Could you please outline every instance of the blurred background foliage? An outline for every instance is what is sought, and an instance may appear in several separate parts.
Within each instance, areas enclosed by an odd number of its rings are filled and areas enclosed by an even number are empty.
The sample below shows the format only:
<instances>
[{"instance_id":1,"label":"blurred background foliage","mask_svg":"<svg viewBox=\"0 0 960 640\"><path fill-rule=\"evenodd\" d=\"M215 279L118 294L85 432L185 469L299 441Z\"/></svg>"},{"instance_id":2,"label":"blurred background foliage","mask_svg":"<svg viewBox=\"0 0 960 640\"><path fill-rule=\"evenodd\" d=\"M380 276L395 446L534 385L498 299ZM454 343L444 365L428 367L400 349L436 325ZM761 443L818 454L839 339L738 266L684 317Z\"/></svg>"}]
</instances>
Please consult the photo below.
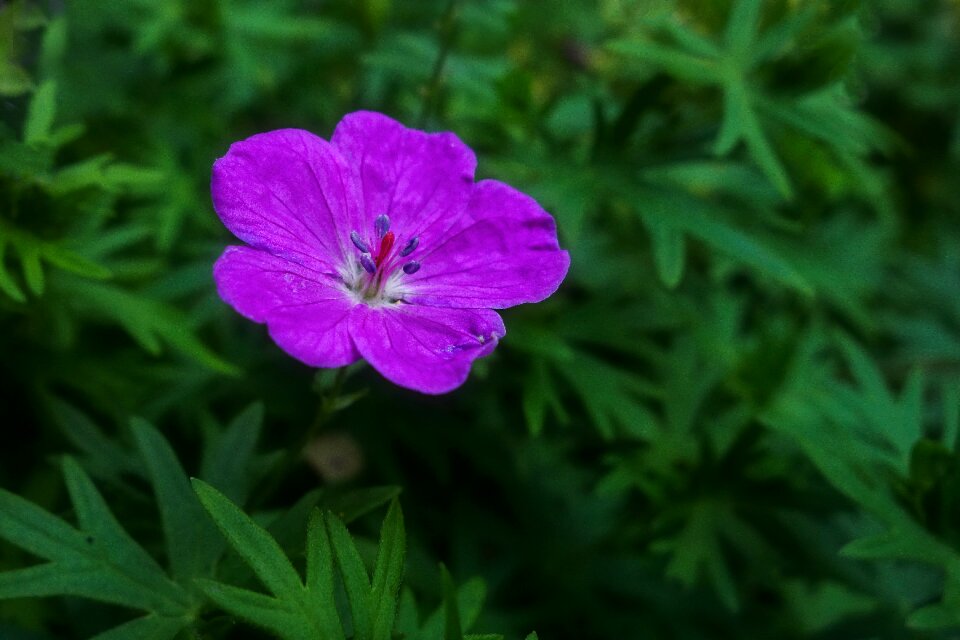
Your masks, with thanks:
<instances>
[{"instance_id":1,"label":"blurred background foliage","mask_svg":"<svg viewBox=\"0 0 960 640\"><path fill-rule=\"evenodd\" d=\"M55 457L70 452L101 487L118 518L147 550L162 555L155 516L128 422L137 415L159 427L189 472L208 468L225 447L220 426L257 399L265 406L261 447L248 495L232 495L254 515L282 512L318 486L350 492L399 485L409 542L406 582L421 602L439 603L438 560L462 583L479 577L488 597L473 629L521 637L535 627L543 638L950 638L960 631L960 4L954 0L425 0L421 1L249 0L0 1L0 370L6 443L0 450L0 486L62 515L71 512ZM392 387L361 365L340 379L300 366L215 296L210 266L230 238L213 213L208 196L210 165L234 140L277 127L301 127L326 137L344 112L377 109L413 126L455 132L478 152L478 176L500 178L532 194L555 216L573 267L560 293L543 304L506 311L507 337L458 393L432 399ZM74 598L0 601L0 636L22 638L84 638L130 617L128 612ZM275 451L295 452L317 414L327 419L306 463ZM261 637L248 627L209 624L198 637ZM31 556L3 544L0 570L27 566ZM374 539L382 515L357 515L360 541Z\"/></svg>"}]
</instances>

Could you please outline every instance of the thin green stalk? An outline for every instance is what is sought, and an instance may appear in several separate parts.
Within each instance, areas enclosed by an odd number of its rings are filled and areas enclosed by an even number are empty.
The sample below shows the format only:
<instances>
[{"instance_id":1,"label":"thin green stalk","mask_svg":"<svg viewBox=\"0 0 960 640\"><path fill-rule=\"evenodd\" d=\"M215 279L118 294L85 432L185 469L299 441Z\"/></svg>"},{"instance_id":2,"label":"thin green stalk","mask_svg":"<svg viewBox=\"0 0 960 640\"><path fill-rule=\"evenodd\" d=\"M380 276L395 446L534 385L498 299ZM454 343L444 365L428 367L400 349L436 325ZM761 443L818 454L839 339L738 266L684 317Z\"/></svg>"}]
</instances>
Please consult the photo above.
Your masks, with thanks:
<instances>
[{"instance_id":1,"label":"thin green stalk","mask_svg":"<svg viewBox=\"0 0 960 640\"><path fill-rule=\"evenodd\" d=\"M440 88L443 70L452 45L455 33L457 9L459 4L459 0L449 0L448 4L439 24L440 49L432 70L431 76L424 90L422 108L418 123L418 128L424 129L435 107Z\"/></svg>"},{"instance_id":2,"label":"thin green stalk","mask_svg":"<svg viewBox=\"0 0 960 640\"><path fill-rule=\"evenodd\" d=\"M271 473L259 484L257 500L250 500L251 504L256 504L272 494L293 469L297 468L304 460L304 452L308 444L316 437L336 411L342 388L347 375L347 367L342 367L337 370L333 381L328 390L321 393L320 401L314 419L294 446L289 447L275 465Z\"/></svg>"}]
</instances>

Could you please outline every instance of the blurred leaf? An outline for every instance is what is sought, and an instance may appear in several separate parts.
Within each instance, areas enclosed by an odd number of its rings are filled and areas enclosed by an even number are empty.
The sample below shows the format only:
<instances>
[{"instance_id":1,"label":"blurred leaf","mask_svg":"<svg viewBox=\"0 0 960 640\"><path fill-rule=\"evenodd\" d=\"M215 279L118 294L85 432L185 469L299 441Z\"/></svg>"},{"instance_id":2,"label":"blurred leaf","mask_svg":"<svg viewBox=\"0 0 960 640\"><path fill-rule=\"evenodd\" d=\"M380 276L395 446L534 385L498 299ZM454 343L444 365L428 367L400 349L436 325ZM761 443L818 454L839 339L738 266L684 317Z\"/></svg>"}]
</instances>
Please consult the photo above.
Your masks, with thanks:
<instances>
[{"instance_id":1,"label":"blurred leaf","mask_svg":"<svg viewBox=\"0 0 960 640\"><path fill-rule=\"evenodd\" d=\"M0 572L0 598L20 598L29 596L74 595L151 612L145 622L136 623L134 630L155 633L147 638L164 638L188 625L192 617L185 592L167 578L156 563L120 526L91 482L78 465L69 458L64 458L63 469L80 528L76 529L33 504L6 491L0 489L0 536L49 562L22 569ZM116 634L129 633L129 627Z\"/></svg>"}]
</instances>

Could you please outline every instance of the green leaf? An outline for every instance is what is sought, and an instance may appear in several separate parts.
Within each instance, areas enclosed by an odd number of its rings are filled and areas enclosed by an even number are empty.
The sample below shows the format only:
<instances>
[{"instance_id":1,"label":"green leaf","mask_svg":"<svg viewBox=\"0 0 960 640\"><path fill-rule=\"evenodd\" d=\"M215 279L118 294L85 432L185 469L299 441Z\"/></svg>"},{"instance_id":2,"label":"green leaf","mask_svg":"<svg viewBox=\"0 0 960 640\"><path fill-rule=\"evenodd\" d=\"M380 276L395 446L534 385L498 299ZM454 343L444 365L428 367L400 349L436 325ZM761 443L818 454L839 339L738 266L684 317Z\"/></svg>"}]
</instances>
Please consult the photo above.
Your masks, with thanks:
<instances>
[{"instance_id":1,"label":"green leaf","mask_svg":"<svg viewBox=\"0 0 960 640\"><path fill-rule=\"evenodd\" d=\"M74 407L55 397L50 397L46 401L61 431L74 447L84 454L84 466L94 474L119 484L124 473L137 473L140 469L140 464L137 458L110 438L85 415Z\"/></svg>"},{"instance_id":2,"label":"green leaf","mask_svg":"<svg viewBox=\"0 0 960 640\"><path fill-rule=\"evenodd\" d=\"M26 297L20 288L14 281L5 267L4 262L4 257L7 244L4 237L0 235L0 289L8 296L17 302L26 302ZM4 231L0 226L0 233Z\"/></svg>"},{"instance_id":3,"label":"green leaf","mask_svg":"<svg viewBox=\"0 0 960 640\"><path fill-rule=\"evenodd\" d=\"M119 324L150 354L159 354L161 350L161 338L173 348L215 371L231 375L237 373L236 367L226 362L197 339L190 327L190 320L177 309L146 296L132 293L112 284L78 280L63 283L65 294L92 313L112 319Z\"/></svg>"},{"instance_id":4,"label":"green leaf","mask_svg":"<svg viewBox=\"0 0 960 640\"><path fill-rule=\"evenodd\" d=\"M406 541L402 513L397 500L393 498L382 526L378 551L371 588L370 606L372 617L372 628L371 637L375 640L390 640L396 614L397 596L403 576Z\"/></svg>"},{"instance_id":5,"label":"green leaf","mask_svg":"<svg viewBox=\"0 0 960 640\"><path fill-rule=\"evenodd\" d=\"M727 154L738 140L743 139L754 160L783 197L792 198L793 190L785 168L777 156L769 139L761 124L754 106L750 90L740 82L732 82L725 86L725 100L724 121L714 150L720 155Z\"/></svg>"},{"instance_id":6,"label":"green leaf","mask_svg":"<svg viewBox=\"0 0 960 640\"><path fill-rule=\"evenodd\" d=\"M774 247L763 241L759 235L752 235L736 227L728 221L724 209L676 191L665 191L638 187L636 196L643 220L655 217L659 219L657 223L669 225L703 241L735 261L747 265L808 295L813 295L813 289L801 272Z\"/></svg>"},{"instance_id":7,"label":"green leaf","mask_svg":"<svg viewBox=\"0 0 960 640\"><path fill-rule=\"evenodd\" d=\"M463 634L460 621L459 613L459 609L456 596L456 588L450 575L445 566L441 563L440 568L443 591L443 606L445 625L444 640L463 640Z\"/></svg>"},{"instance_id":8,"label":"green leaf","mask_svg":"<svg viewBox=\"0 0 960 640\"><path fill-rule=\"evenodd\" d=\"M335 559L353 615L353 638L391 639L394 628L397 592L402 579L405 537L399 504L393 502L384 521L372 587L356 546L342 522L332 513L312 510L307 528L306 551L306 579L303 583L275 540L221 494L201 481L194 480L195 490L229 542L275 597L211 581L199 581L200 589L222 607L248 622L272 630L283 638L291 640L309 640L317 638L340 640L344 637L337 607L334 574Z\"/></svg>"},{"instance_id":9,"label":"green leaf","mask_svg":"<svg viewBox=\"0 0 960 640\"><path fill-rule=\"evenodd\" d=\"M40 249L34 242L19 242L17 248L19 253L24 274L24 278L30 290L37 296L41 296L44 290L45 284L43 269L40 260Z\"/></svg>"},{"instance_id":10,"label":"green leaf","mask_svg":"<svg viewBox=\"0 0 960 640\"><path fill-rule=\"evenodd\" d=\"M642 398L651 394L653 389L650 383L631 371L611 365L582 351L575 360L555 362L553 366L574 390L593 422L594 426L603 438L613 438L620 434L627 434L640 439L653 438L659 429L657 419L643 403Z\"/></svg>"},{"instance_id":11,"label":"green leaf","mask_svg":"<svg viewBox=\"0 0 960 640\"><path fill-rule=\"evenodd\" d=\"M167 548L167 553L172 575L179 581L188 584L193 577L212 574L214 563L223 551L222 541L192 490L186 474L166 439L151 424L136 418L130 422L135 443L146 468L159 507Z\"/></svg>"},{"instance_id":12,"label":"green leaf","mask_svg":"<svg viewBox=\"0 0 960 640\"><path fill-rule=\"evenodd\" d=\"M263 415L263 405L258 402L250 405L233 419L224 431L215 435L204 449L204 455L201 467L201 477L210 484L219 488L222 493L235 503L243 504L255 479L251 476L253 460L262 429Z\"/></svg>"},{"instance_id":13,"label":"green leaf","mask_svg":"<svg viewBox=\"0 0 960 640\"><path fill-rule=\"evenodd\" d=\"M334 568L333 554L323 514L319 509L313 509L308 526L306 553L306 588L310 595L311 605L316 613L323 638L340 639L344 637L341 622L336 614Z\"/></svg>"},{"instance_id":14,"label":"green leaf","mask_svg":"<svg viewBox=\"0 0 960 640\"><path fill-rule=\"evenodd\" d=\"M209 580L201 579L196 582L201 591L220 608L244 620L273 632L279 637L288 640L312 640L309 631L303 628L302 620L295 609L288 602L262 594Z\"/></svg>"},{"instance_id":15,"label":"green leaf","mask_svg":"<svg viewBox=\"0 0 960 640\"><path fill-rule=\"evenodd\" d=\"M745 65L755 38L761 10L763 5L762 0L735 0L727 21L727 26L724 41L728 53L739 65Z\"/></svg>"},{"instance_id":16,"label":"green leaf","mask_svg":"<svg viewBox=\"0 0 960 640\"><path fill-rule=\"evenodd\" d=\"M131 621L94 636L91 640L173 640L189 621L182 618L172 618L152 614Z\"/></svg>"},{"instance_id":17,"label":"green leaf","mask_svg":"<svg viewBox=\"0 0 960 640\"><path fill-rule=\"evenodd\" d=\"M390 502L401 493L401 488L397 486L384 486L345 490L333 488L324 489L318 503L320 507L333 513L341 520L346 523L351 522L364 515L373 511Z\"/></svg>"},{"instance_id":18,"label":"green leaf","mask_svg":"<svg viewBox=\"0 0 960 640\"><path fill-rule=\"evenodd\" d=\"M46 80L39 86L29 104L24 125L24 135L23 139L26 144L33 145L43 144L49 139L56 111L56 100L57 88L54 80Z\"/></svg>"},{"instance_id":19,"label":"green leaf","mask_svg":"<svg viewBox=\"0 0 960 640\"><path fill-rule=\"evenodd\" d=\"M651 246L657 272L665 286L671 289L676 287L681 280L685 263L686 247L684 233L672 225L662 223L661 219L654 216L648 216L643 219L647 223L651 238Z\"/></svg>"},{"instance_id":20,"label":"green leaf","mask_svg":"<svg viewBox=\"0 0 960 640\"><path fill-rule=\"evenodd\" d=\"M256 523L221 493L201 480L192 479L193 488L204 507L211 516L225 538L247 563L265 586L276 596L282 600L296 601L302 589L302 585L299 576L287 557L271 535Z\"/></svg>"},{"instance_id":21,"label":"green leaf","mask_svg":"<svg viewBox=\"0 0 960 640\"><path fill-rule=\"evenodd\" d=\"M156 603L152 610L166 614L170 609L169 602L183 602L184 596L180 588L169 580L157 562L138 544L125 531L116 520L90 479L72 459L68 457L63 460L64 474L68 491L75 509L80 529L87 534L85 541L94 550L107 549L110 562L122 568L127 577L137 584L140 597L144 598L149 595L151 601ZM183 612L177 607L173 607L173 616Z\"/></svg>"},{"instance_id":22,"label":"green leaf","mask_svg":"<svg viewBox=\"0 0 960 640\"><path fill-rule=\"evenodd\" d=\"M476 621L479 616L486 594L486 589L482 579L474 578L461 585L456 591L457 614L461 623L461 628L469 629ZM441 604L428 618L414 637L418 640L443 640L446 627L446 597Z\"/></svg>"},{"instance_id":23,"label":"green leaf","mask_svg":"<svg viewBox=\"0 0 960 640\"><path fill-rule=\"evenodd\" d=\"M170 621L163 628L176 624L181 628L190 622L189 601L185 592L166 578L159 566L118 524L90 480L75 462L65 457L63 467L68 489L81 527L76 529L37 506L7 491L0 490L0 537L50 562L44 564L0 573L0 599L60 595L73 595L147 611Z\"/></svg>"},{"instance_id":24,"label":"green leaf","mask_svg":"<svg viewBox=\"0 0 960 640\"><path fill-rule=\"evenodd\" d=\"M645 74L650 74L652 69L660 68L677 77L695 84L717 84L721 77L720 69L715 61L687 53L675 48L639 39L609 41L605 48L612 53L622 56L635 65L638 71Z\"/></svg>"},{"instance_id":25,"label":"green leaf","mask_svg":"<svg viewBox=\"0 0 960 640\"><path fill-rule=\"evenodd\" d=\"M371 584L361 557L346 528L340 520L329 513L325 520L332 545L334 555L342 577L353 621L354 636L355 640L372 640Z\"/></svg>"},{"instance_id":26,"label":"green leaf","mask_svg":"<svg viewBox=\"0 0 960 640\"><path fill-rule=\"evenodd\" d=\"M42 248L43 257L47 262L64 270L90 279L106 279L112 276L111 270L73 251L51 243L45 243Z\"/></svg>"},{"instance_id":27,"label":"green leaf","mask_svg":"<svg viewBox=\"0 0 960 640\"><path fill-rule=\"evenodd\" d=\"M524 380L522 404L527 426L532 436L538 436L542 433L547 417L548 410L552 410L563 421L567 418L547 364L542 358L536 358L532 363Z\"/></svg>"},{"instance_id":28,"label":"green leaf","mask_svg":"<svg viewBox=\"0 0 960 640\"><path fill-rule=\"evenodd\" d=\"M18 96L27 93L33 88L33 82L26 70L19 66L12 64L5 60L0 59L0 96Z\"/></svg>"}]
</instances>

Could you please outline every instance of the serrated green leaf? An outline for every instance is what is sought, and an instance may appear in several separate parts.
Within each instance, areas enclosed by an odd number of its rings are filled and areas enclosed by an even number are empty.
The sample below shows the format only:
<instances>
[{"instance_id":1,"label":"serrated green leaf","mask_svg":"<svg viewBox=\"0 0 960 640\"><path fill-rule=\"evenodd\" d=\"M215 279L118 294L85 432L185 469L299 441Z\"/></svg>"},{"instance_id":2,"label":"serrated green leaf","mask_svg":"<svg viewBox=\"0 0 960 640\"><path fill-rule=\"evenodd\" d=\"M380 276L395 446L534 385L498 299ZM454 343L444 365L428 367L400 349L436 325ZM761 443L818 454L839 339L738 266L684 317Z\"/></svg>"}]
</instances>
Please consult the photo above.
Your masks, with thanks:
<instances>
[{"instance_id":1,"label":"serrated green leaf","mask_svg":"<svg viewBox=\"0 0 960 640\"><path fill-rule=\"evenodd\" d=\"M187 476L168 442L153 426L141 419L136 418L131 421L131 428L136 446L144 464L155 494L160 513L166 543L167 555L172 575L178 580L187 584L194 577L211 574L216 560L223 551L222 539L205 513L190 485Z\"/></svg>"},{"instance_id":2,"label":"serrated green leaf","mask_svg":"<svg viewBox=\"0 0 960 640\"><path fill-rule=\"evenodd\" d=\"M371 584L361 557L346 528L336 516L328 512L325 520L333 551L342 578L351 612L353 622L354 636L355 640L372 640Z\"/></svg>"},{"instance_id":3,"label":"serrated green leaf","mask_svg":"<svg viewBox=\"0 0 960 640\"><path fill-rule=\"evenodd\" d=\"M188 618L188 600L185 593L175 584L169 581L156 563L118 524L90 480L75 462L66 457L63 462L64 475L80 524L79 531L37 506L0 489L0 536L34 554L52 562L14 571L0 572L0 598L33 596L74 595L152 612L161 616L180 619Z\"/></svg>"},{"instance_id":4,"label":"serrated green leaf","mask_svg":"<svg viewBox=\"0 0 960 640\"><path fill-rule=\"evenodd\" d=\"M338 518L346 524L366 514L371 512L395 499L402 491L401 487L395 486L385 486L346 490L332 488L324 490L319 501L319 506L336 514Z\"/></svg>"},{"instance_id":5,"label":"serrated green leaf","mask_svg":"<svg viewBox=\"0 0 960 640\"><path fill-rule=\"evenodd\" d=\"M161 338L178 351L217 371L227 374L236 374L238 369L223 360L198 340L190 328L190 322L179 310L150 298L132 293L114 285L89 281L73 280L65 291L73 300L86 306L90 311L117 321L145 350L152 354L158 354L162 351Z\"/></svg>"},{"instance_id":6,"label":"serrated green leaf","mask_svg":"<svg viewBox=\"0 0 960 640\"><path fill-rule=\"evenodd\" d=\"M377 557L371 587L370 607L372 618L372 628L371 635L374 640L390 640L395 621L398 591L403 577L406 548L406 540L402 514L398 501L394 497L382 525Z\"/></svg>"},{"instance_id":7,"label":"serrated green leaf","mask_svg":"<svg viewBox=\"0 0 960 640\"><path fill-rule=\"evenodd\" d=\"M175 609L170 612L168 602L184 602L184 593L169 580L157 562L138 544L127 533L116 520L106 503L89 478L75 461L66 456L63 462L65 480L77 517L80 529L88 535L85 540L92 550L108 549L110 561L120 567L128 575L135 576L143 591L140 598L149 593L152 601L162 598L152 610L164 614L181 614L183 610Z\"/></svg>"},{"instance_id":8,"label":"serrated green leaf","mask_svg":"<svg viewBox=\"0 0 960 640\"><path fill-rule=\"evenodd\" d=\"M219 488L222 493L237 504L243 504L246 500L251 484L255 480L251 476L251 466L262 429L263 413L263 404L258 402L250 405L234 418L224 431L216 435L204 450L204 456L201 467L201 477L210 484Z\"/></svg>"},{"instance_id":9,"label":"serrated green leaf","mask_svg":"<svg viewBox=\"0 0 960 640\"><path fill-rule=\"evenodd\" d=\"M253 570L262 583L275 595L282 600L296 601L302 589L300 577L274 538L221 493L201 480L192 479L193 488L201 502L229 543Z\"/></svg>"},{"instance_id":10,"label":"serrated green leaf","mask_svg":"<svg viewBox=\"0 0 960 640\"><path fill-rule=\"evenodd\" d=\"M314 509L309 520L306 547L306 576L305 585L309 594L310 604L314 611L323 637L332 640L341 640L344 636L341 622L336 614L334 568L333 554L323 515L319 509Z\"/></svg>"},{"instance_id":11,"label":"serrated green leaf","mask_svg":"<svg viewBox=\"0 0 960 640\"><path fill-rule=\"evenodd\" d=\"M101 430L85 415L74 407L52 396L46 402L65 437L81 452L86 454L84 459L85 467L95 474L119 482L122 474L136 472L140 467L134 456L129 453Z\"/></svg>"},{"instance_id":12,"label":"serrated green leaf","mask_svg":"<svg viewBox=\"0 0 960 640\"><path fill-rule=\"evenodd\" d=\"M69 551L81 553L87 544L86 537L62 520L36 505L10 492L0 489L0 514L4 514L0 521L0 536L10 542L39 557L50 559L61 557L61 553Z\"/></svg>"},{"instance_id":13,"label":"serrated green leaf","mask_svg":"<svg viewBox=\"0 0 960 640\"><path fill-rule=\"evenodd\" d=\"M222 609L252 624L266 629L287 640L311 640L315 637L304 626L299 612L288 603L276 598L244 589L200 578L197 583L201 591Z\"/></svg>"},{"instance_id":14,"label":"serrated green leaf","mask_svg":"<svg viewBox=\"0 0 960 640\"><path fill-rule=\"evenodd\" d=\"M644 219L656 217L659 224L668 225L706 243L719 252L742 264L747 265L808 295L814 292L810 284L796 266L770 243L765 243L760 235L752 235L738 228L728 220L724 209L680 192L638 187L635 192L640 216Z\"/></svg>"},{"instance_id":15,"label":"serrated green leaf","mask_svg":"<svg viewBox=\"0 0 960 640\"><path fill-rule=\"evenodd\" d=\"M130 621L94 636L89 640L171 640L190 623L189 618L166 617L157 615L150 615Z\"/></svg>"},{"instance_id":16,"label":"serrated green leaf","mask_svg":"<svg viewBox=\"0 0 960 640\"><path fill-rule=\"evenodd\" d=\"M462 628L469 629L476 621L479 616L486 594L486 589L483 581L477 577L462 584L456 592L457 609ZM440 607L429 616L422 626L417 636L418 640L444 640L444 635L446 622L445 603L441 603Z\"/></svg>"}]
</instances>

